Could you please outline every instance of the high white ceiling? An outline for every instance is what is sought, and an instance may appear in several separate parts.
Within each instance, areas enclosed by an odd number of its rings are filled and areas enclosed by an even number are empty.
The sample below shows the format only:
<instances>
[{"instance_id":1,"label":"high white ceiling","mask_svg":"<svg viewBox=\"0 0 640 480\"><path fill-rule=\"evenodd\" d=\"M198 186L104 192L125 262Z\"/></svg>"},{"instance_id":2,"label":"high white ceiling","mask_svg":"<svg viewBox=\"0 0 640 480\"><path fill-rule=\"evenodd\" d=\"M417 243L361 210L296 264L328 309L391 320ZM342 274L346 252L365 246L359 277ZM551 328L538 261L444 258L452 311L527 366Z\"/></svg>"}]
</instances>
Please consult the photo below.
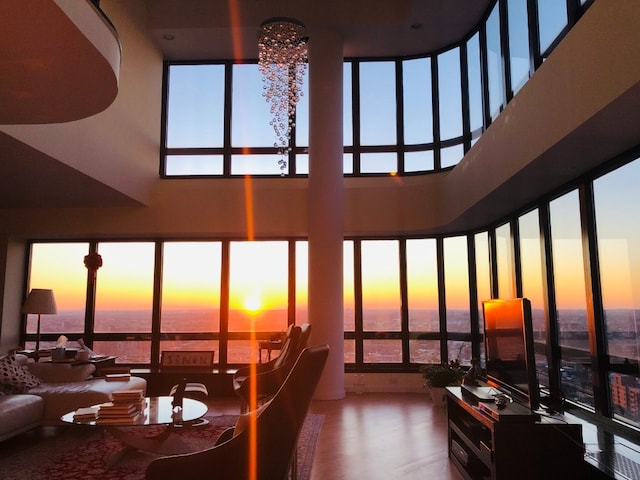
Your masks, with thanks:
<instances>
[{"instance_id":1,"label":"high white ceiling","mask_svg":"<svg viewBox=\"0 0 640 480\"><path fill-rule=\"evenodd\" d=\"M345 57L377 57L418 54L442 49L457 42L471 32L486 12L491 0L147 0L150 30L167 59L257 58L256 32L261 23L270 17L290 17L303 22L307 27L312 41L314 30L330 30L338 33L343 37Z\"/></svg>"}]
</instances>

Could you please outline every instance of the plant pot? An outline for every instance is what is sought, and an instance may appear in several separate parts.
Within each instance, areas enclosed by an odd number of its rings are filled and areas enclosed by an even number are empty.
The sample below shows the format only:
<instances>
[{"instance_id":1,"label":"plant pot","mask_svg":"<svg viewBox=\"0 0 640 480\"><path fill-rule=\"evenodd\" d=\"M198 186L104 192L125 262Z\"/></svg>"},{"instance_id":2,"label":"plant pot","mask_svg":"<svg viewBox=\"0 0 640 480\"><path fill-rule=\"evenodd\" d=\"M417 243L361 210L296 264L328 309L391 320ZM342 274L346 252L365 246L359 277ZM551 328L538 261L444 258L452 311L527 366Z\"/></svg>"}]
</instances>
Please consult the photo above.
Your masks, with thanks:
<instances>
[{"instance_id":1,"label":"plant pot","mask_svg":"<svg viewBox=\"0 0 640 480\"><path fill-rule=\"evenodd\" d=\"M446 404L446 391L444 387L430 387L429 392L434 406L439 406L444 407Z\"/></svg>"}]
</instances>

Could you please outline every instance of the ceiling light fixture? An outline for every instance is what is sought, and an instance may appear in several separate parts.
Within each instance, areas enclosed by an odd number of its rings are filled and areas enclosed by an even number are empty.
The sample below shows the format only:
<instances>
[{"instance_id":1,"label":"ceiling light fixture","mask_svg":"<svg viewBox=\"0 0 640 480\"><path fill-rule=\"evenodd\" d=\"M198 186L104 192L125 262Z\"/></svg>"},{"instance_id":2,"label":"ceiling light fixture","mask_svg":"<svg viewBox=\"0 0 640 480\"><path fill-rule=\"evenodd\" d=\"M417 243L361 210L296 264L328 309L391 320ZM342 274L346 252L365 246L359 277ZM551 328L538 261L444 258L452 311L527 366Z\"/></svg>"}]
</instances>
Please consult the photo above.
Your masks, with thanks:
<instances>
[{"instance_id":1,"label":"ceiling light fixture","mask_svg":"<svg viewBox=\"0 0 640 480\"><path fill-rule=\"evenodd\" d=\"M276 141L274 145L281 157L278 163L283 176L287 167L287 158L290 151L290 137L294 122L295 108L302 94L301 90L308 61L307 46L308 38L305 25L294 19L283 17L275 17L264 21L258 30L259 70L263 77L263 95L270 106L270 112L273 118L270 122L275 131Z\"/></svg>"}]
</instances>

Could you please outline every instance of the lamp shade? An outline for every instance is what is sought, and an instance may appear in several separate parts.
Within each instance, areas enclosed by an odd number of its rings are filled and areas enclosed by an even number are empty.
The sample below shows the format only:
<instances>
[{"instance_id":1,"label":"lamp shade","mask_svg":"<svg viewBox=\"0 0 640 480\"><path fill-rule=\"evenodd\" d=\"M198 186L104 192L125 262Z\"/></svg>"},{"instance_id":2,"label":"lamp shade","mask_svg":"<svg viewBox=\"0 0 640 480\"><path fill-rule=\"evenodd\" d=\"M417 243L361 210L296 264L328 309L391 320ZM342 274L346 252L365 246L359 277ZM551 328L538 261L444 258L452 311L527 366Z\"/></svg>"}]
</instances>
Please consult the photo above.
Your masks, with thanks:
<instances>
[{"instance_id":1,"label":"lamp shade","mask_svg":"<svg viewBox=\"0 0 640 480\"><path fill-rule=\"evenodd\" d=\"M51 289L32 289L22 307L22 313L30 314L57 314L57 308L53 292Z\"/></svg>"}]
</instances>

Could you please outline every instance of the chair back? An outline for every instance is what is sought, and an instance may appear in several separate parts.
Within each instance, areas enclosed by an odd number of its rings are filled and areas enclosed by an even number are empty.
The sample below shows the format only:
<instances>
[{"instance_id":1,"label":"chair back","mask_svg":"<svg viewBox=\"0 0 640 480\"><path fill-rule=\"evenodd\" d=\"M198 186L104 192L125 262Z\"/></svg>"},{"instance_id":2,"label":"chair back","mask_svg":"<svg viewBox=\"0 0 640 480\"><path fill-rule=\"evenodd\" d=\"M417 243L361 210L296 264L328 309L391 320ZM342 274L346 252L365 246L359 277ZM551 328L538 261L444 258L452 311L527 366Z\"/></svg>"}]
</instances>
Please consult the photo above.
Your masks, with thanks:
<instances>
[{"instance_id":1,"label":"chair back","mask_svg":"<svg viewBox=\"0 0 640 480\"><path fill-rule=\"evenodd\" d=\"M301 328L292 324L287 331L287 335L283 341L282 348L278 356L274 361L272 369L280 368L287 363L292 363L297 357L299 353L298 349L301 335Z\"/></svg>"},{"instance_id":2,"label":"chair back","mask_svg":"<svg viewBox=\"0 0 640 480\"><path fill-rule=\"evenodd\" d=\"M251 464L255 466L257 480L286 480L292 463L296 460L296 445L314 393L328 356L329 349L327 345L305 348L296 361L293 368L276 394L257 414L256 425L257 449L250 448L250 443L253 436L251 428L247 428L228 440L203 451L190 454L165 457L154 460L148 467L146 473L146 480L160 480L180 478L196 479L213 477L222 479L249 480ZM255 451L255 458L250 458L250 451Z\"/></svg>"},{"instance_id":3,"label":"chair back","mask_svg":"<svg viewBox=\"0 0 640 480\"><path fill-rule=\"evenodd\" d=\"M305 323L300 326L301 330L299 345L299 349L300 351L308 346L308 344L311 332L312 327L310 323Z\"/></svg>"}]
</instances>

